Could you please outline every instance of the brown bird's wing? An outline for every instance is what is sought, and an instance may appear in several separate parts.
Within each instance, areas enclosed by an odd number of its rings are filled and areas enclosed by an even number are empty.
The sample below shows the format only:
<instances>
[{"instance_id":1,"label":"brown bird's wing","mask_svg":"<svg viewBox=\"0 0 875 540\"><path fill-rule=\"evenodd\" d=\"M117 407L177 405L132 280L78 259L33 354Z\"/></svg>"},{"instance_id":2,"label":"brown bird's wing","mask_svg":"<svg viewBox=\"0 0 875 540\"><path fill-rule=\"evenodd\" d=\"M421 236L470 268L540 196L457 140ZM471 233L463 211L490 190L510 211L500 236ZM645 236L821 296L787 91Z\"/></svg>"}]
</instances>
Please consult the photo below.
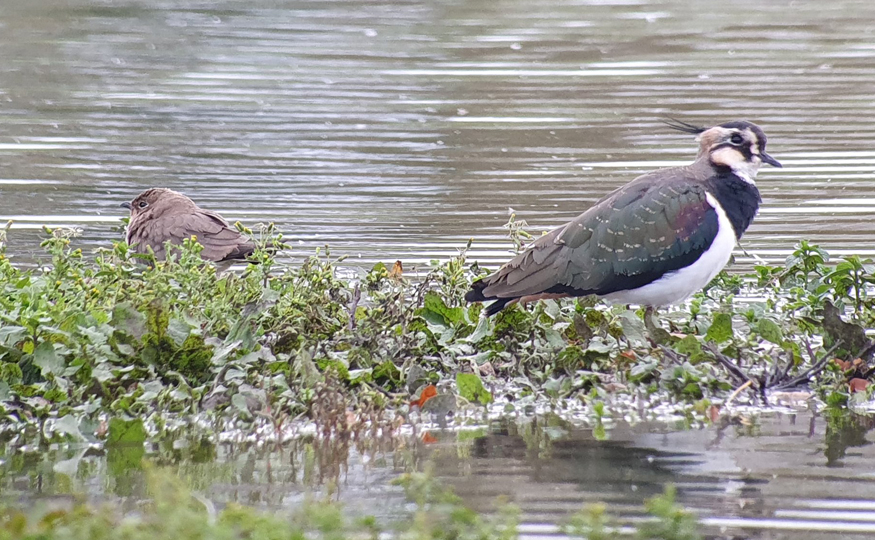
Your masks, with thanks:
<instances>
[{"instance_id":1,"label":"brown bird's wing","mask_svg":"<svg viewBox=\"0 0 875 540\"><path fill-rule=\"evenodd\" d=\"M198 241L204 248L201 257L212 261L243 260L254 251L255 247L251 241L232 227L218 214L206 210L202 210L196 215L204 217L200 221L206 224L208 218L217 228L204 227L204 232L197 235Z\"/></svg>"},{"instance_id":2,"label":"brown bird's wing","mask_svg":"<svg viewBox=\"0 0 875 540\"><path fill-rule=\"evenodd\" d=\"M175 245L181 245L184 240L193 236L204 248L201 254L202 258L216 262L237 259L243 259L254 251L254 245L245 237L233 228L220 216L213 212L200 209L196 212L173 215L165 215L148 221L140 225L131 236L134 243L151 246L158 259L165 257L164 242L169 240Z\"/></svg>"},{"instance_id":3,"label":"brown bird's wing","mask_svg":"<svg viewBox=\"0 0 875 540\"><path fill-rule=\"evenodd\" d=\"M642 176L611 194L569 223L536 240L522 253L507 263L495 273L475 283L465 298L470 301L499 300L487 309L490 314L497 312L507 303L522 297L545 294L570 296L603 295L617 291L637 288L656 280L664 274L691 264L709 247L718 229L717 213L707 201L705 189L700 184L681 181L688 169L660 170L659 181L652 175Z\"/></svg>"}]
</instances>

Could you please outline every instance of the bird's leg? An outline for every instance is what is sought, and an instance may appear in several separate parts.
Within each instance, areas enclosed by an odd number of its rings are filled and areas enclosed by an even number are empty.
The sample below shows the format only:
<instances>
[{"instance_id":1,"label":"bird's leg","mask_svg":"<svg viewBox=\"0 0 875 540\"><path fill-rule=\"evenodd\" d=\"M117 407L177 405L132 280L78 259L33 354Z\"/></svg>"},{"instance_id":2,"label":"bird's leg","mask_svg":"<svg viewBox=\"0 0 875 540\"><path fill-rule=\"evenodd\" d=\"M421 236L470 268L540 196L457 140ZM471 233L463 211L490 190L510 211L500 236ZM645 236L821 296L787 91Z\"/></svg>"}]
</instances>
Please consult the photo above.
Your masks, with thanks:
<instances>
[{"instance_id":1,"label":"bird's leg","mask_svg":"<svg viewBox=\"0 0 875 540\"><path fill-rule=\"evenodd\" d=\"M649 330L655 325L654 320L656 309L652 306L646 306L644 316L645 324Z\"/></svg>"}]
</instances>

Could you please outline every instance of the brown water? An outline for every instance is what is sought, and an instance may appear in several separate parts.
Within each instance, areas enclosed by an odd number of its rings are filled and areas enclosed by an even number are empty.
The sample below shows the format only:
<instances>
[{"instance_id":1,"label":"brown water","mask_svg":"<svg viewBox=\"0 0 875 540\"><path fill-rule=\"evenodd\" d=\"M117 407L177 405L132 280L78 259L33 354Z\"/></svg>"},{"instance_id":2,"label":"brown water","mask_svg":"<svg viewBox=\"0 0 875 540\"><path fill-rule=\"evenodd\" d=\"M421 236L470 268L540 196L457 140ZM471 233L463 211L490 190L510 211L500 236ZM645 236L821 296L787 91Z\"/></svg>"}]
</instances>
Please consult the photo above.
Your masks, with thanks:
<instances>
[{"instance_id":1,"label":"brown water","mask_svg":"<svg viewBox=\"0 0 875 540\"><path fill-rule=\"evenodd\" d=\"M871 442L872 418L845 415L840 423L805 412L784 411L728 420L704 428L649 422L632 427L621 424L607 430L607 440L599 440L591 429L552 417L514 417L477 429L432 429L427 444L421 434L392 440L321 444L306 439L277 448L272 444L213 444L203 440L175 441L147 447L146 458L174 469L193 489L220 508L231 501L289 514L311 494L331 492L354 515L376 515L384 524L396 521L412 508L400 488L390 482L404 472L423 470L430 462L439 481L451 485L470 507L485 513L494 512L500 495L521 509L521 537L526 540L561 536L559 526L588 504L602 502L621 525L632 526L643 518L642 503L671 483L678 487L678 501L698 515L705 532L720 538L793 539L855 539L875 536L875 485L872 466L875 450ZM30 505L66 503L72 493L85 493L93 500L118 500L133 509L147 494L139 465L142 452L133 458L122 455L127 449L95 450L86 446L53 449L49 452L13 451L0 444L0 500Z\"/></svg>"},{"instance_id":2,"label":"brown water","mask_svg":"<svg viewBox=\"0 0 875 540\"><path fill-rule=\"evenodd\" d=\"M399 259L412 264L449 256L474 237L473 256L488 264L502 261L509 246L501 229L511 207L537 231L563 222L615 187L648 170L693 159L696 149L690 136L670 131L657 120L669 115L706 125L742 117L761 123L770 138L770 152L787 167L762 170L759 183L766 203L743 244L749 254L779 261L800 238L809 238L836 253L875 254L873 230L875 175L875 2L860 0L773 2L742 0L720 5L692 0L626 0L270 1L245 3L228 0L8 0L0 5L0 219L15 218L11 253L33 251L42 223L82 226L82 244L93 248L121 235L112 229L123 212L117 205L149 186L167 186L183 191L204 206L249 224L273 219L289 235L297 258L324 244L363 263Z\"/></svg>"}]
</instances>

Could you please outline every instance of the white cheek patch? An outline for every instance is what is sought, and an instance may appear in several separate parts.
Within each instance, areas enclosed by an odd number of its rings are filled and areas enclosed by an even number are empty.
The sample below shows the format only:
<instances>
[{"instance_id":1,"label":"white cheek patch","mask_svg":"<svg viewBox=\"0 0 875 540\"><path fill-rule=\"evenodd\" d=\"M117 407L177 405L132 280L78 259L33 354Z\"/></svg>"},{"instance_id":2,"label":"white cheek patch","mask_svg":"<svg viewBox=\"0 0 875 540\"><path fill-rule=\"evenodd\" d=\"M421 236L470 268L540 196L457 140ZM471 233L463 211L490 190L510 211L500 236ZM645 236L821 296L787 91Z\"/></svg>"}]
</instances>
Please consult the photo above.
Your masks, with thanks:
<instances>
[{"instance_id":1,"label":"white cheek patch","mask_svg":"<svg viewBox=\"0 0 875 540\"><path fill-rule=\"evenodd\" d=\"M724 147L716 150L711 153L711 160L715 165L728 167L738 176L747 182L753 184L757 173L761 163L761 159L756 154L751 161L747 161L741 153L737 149L730 147Z\"/></svg>"},{"instance_id":2,"label":"white cheek patch","mask_svg":"<svg viewBox=\"0 0 875 540\"><path fill-rule=\"evenodd\" d=\"M710 153L711 161L718 166L722 166L733 167L740 163L745 162L745 158L736 148L726 146L728 147L722 147Z\"/></svg>"}]
</instances>

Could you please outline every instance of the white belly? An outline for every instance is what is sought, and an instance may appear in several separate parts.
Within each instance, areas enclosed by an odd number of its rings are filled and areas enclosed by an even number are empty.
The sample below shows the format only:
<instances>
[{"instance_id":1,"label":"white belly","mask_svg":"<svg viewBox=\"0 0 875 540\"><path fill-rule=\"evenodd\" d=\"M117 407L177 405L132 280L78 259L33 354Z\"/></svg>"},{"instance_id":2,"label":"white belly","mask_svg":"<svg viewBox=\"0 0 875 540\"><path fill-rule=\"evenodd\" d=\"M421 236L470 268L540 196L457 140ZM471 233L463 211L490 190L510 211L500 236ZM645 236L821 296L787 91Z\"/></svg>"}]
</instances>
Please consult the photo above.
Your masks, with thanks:
<instances>
[{"instance_id":1,"label":"white belly","mask_svg":"<svg viewBox=\"0 0 875 540\"><path fill-rule=\"evenodd\" d=\"M613 303L636 304L654 306L661 306L681 302L707 285L723 268L729 260L736 243L736 236L731 223L718 202L709 193L706 200L716 211L718 218L718 233L708 250L690 266L668 273L661 278L640 288L615 292L604 296L605 300Z\"/></svg>"}]
</instances>

